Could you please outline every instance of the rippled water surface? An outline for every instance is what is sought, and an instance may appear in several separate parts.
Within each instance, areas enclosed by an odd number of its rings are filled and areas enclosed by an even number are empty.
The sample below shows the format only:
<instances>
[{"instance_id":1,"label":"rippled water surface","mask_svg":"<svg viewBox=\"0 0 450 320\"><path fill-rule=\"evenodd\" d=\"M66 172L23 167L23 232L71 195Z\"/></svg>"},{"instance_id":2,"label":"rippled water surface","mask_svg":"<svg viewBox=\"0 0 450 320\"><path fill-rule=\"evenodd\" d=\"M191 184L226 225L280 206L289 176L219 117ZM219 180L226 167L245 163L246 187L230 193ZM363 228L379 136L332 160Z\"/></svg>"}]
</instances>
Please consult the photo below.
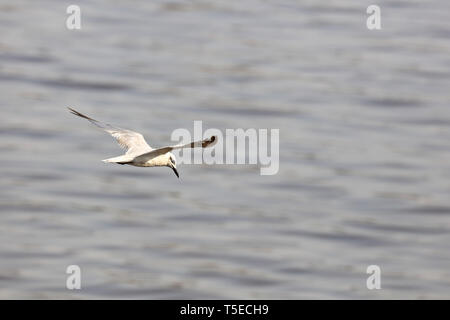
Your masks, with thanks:
<instances>
[{"instance_id":1,"label":"rippled water surface","mask_svg":"<svg viewBox=\"0 0 450 320\"><path fill-rule=\"evenodd\" d=\"M0 145L1 151L0 208L0 298L146 298L150 299L233 298L296 299L303 298L340 299L450 298L450 21L450 1L381 1L382 31L369 31L366 27L366 8L372 1L161 1L75 1L82 9L82 30L69 32L65 26L67 1L0 1ZM178 127L193 130L193 120L203 120L203 128L280 128L280 170L276 176L260 176L257 166L181 165L179 181L168 168L145 169L104 164L99 160L121 154L111 138L66 112L69 105L93 117L142 132L153 147L169 144L171 132ZM67 266L75 264L82 268L82 291L70 291L65 288ZM382 290L366 290L366 267L372 264L381 266Z\"/></svg>"}]
</instances>

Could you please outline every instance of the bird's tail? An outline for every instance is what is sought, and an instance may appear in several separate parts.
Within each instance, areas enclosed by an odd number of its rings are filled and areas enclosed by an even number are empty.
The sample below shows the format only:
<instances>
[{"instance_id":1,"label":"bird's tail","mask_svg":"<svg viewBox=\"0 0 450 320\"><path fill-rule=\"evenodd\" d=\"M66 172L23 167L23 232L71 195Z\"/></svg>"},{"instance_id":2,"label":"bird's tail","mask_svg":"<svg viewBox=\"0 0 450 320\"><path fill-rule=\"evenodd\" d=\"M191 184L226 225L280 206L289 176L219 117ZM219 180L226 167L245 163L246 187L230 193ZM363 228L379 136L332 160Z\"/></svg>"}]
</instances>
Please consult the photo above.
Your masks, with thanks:
<instances>
[{"instance_id":1,"label":"bird's tail","mask_svg":"<svg viewBox=\"0 0 450 320\"><path fill-rule=\"evenodd\" d=\"M132 162L133 159L128 156L124 155L123 155L121 156L120 156L103 160L102 161L106 163L110 163L125 164Z\"/></svg>"}]
</instances>

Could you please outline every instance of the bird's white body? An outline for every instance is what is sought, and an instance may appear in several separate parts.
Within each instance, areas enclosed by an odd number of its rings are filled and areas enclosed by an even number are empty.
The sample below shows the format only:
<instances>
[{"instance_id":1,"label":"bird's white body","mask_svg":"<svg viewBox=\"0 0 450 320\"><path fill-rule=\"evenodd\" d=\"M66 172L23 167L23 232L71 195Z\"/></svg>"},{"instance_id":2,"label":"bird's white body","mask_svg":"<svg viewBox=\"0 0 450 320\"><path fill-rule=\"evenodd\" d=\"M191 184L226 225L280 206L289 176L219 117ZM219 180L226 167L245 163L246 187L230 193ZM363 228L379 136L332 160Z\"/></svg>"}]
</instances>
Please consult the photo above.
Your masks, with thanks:
<instances>
[{"instance_id":1,"label":"bird's white body","mask_svg":"<svg viewBox=\"0 0 450 320\"><path fill-rule=\"evenodd\" d=\"M175 160L175 156L169 152L164 154L156 156L147 160L141 160L137 159L142 155L124 155L108 159L102 160L103 162L110 163L126 164L138 167L148 167L167 166L169 159L172 156Z\"/></svg>"},{"instance_id":2,"label":"bird's white body","mask_svg":"<svg viewBox=\"0 0 450 320\"><path fill-rule=\"evenodd\" d=\"M148 145L143 136L139 133L102 123L78 112L70 107L69 109L72 113L80 117L88 120L95 125L112 135L117 141L120 146L127 150L124 155L103 160L103 162L110 163L115 163L123 165L130 165L138 167L153 167L166 166L172 169L179 178L176 166L176 158L170 151L175 149L200 147L204 148L213 145L217 137L213 136L209 139L206 139L202 141L193 142L183 145L168 146L156 149L154 149Z\"/></svg>"}]
</instances>

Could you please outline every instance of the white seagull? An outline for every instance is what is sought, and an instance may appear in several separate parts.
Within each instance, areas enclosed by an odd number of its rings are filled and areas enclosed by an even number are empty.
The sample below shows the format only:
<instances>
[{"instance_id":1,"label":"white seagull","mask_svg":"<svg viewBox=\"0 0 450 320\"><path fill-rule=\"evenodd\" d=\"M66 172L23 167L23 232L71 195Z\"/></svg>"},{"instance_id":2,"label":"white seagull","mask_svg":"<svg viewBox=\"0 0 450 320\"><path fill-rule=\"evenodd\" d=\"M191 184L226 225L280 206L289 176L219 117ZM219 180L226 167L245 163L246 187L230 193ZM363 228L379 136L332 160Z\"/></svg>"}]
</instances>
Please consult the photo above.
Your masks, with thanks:
<instances>
[{"instance_id":1,"label":"white seagull","mask_svg":"<svg viewBox=\"0 0 450 320\"><path fill-rule=\"evenodd\" d=\"M115 163L125 165L125 164L140 167L149 167L166 166L172 169L179 179L179 175L176 166L176 158L170 151L176 149L200 147L205 148L213 145L216 140L216 136L212 136L208 139L201 141L193 142L183 145L168 146L154 149L148 145L143 136L139 133L113 126L109 124L102 123L98 121L80 113L72 108L68 108L72 114L88 120L95 125L107 132L115 138L120 146L126 150L125 154L120 156L103 160L101 161L108 163Z\"/></svg>"}]
</instances>

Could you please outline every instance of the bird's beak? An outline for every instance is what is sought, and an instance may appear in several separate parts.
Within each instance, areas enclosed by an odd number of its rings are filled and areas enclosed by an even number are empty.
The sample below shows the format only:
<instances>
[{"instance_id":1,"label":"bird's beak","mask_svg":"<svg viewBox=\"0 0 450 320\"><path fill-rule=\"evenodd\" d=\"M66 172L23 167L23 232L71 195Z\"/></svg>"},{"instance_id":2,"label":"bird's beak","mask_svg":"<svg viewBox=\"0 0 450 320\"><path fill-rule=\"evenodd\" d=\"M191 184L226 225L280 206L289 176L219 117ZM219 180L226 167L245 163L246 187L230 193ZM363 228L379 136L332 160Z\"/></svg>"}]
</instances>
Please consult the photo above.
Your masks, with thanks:
<instances>
[{"instance_id":1,"label":"bird's beak","mask_svg":"<svg viewBox=\"0 0 450 320\"><path fill-rule=\"evenodd\" d=\"M179 178L179 175L176 167L175 166L171 166L172 169L177 177Z\"/></svg>"}]
</instances>

